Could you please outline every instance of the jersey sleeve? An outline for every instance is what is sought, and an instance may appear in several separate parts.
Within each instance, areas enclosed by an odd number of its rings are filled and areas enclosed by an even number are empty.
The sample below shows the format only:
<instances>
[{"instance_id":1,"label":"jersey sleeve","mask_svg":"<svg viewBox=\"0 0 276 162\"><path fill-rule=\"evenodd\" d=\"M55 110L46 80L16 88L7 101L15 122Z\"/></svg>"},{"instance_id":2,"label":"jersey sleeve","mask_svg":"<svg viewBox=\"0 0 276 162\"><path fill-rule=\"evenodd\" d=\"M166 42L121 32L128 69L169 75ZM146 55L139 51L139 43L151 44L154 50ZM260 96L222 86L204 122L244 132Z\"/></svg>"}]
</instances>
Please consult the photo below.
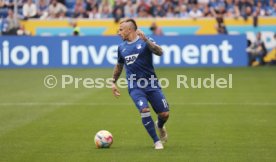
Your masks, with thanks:
<instances>
[{"instance_id":1,"label":"jersey sleeve","mask_svg":"<svg viewBox=\"0 0 276 162\"><path fill-rule=\"evenodd\" d=\"M157 45L158 45L154 39L150 37L148 37L148 40L152 42ZM148 43L146 46L148 49L149 50L150 50L148 46ZM153 54L154 54L154 53L153 52Z\"/></svg>"},{"instance_id":2,"label":"jersey sleeve","mask_svg":"<svg viewBox=\"0 0 276 162\"><path fill-rule=\"evenodd\" d=\"M117 52L117 57L118 55L117 62L119 64L124 64L124 60L122 56L120 51L120 47L118 47Z\"/></svg>"},{"instance_id":3,"label":"jersey sleeve","mask_svg":"<svg viewBox=\"0 0 276 162\"><path fill-rule=\"evenodd\" d=\"M148 38L149 40L155 44L156 44L156 42L153 38L149 37Z\"/></svg>"}]
</instances>

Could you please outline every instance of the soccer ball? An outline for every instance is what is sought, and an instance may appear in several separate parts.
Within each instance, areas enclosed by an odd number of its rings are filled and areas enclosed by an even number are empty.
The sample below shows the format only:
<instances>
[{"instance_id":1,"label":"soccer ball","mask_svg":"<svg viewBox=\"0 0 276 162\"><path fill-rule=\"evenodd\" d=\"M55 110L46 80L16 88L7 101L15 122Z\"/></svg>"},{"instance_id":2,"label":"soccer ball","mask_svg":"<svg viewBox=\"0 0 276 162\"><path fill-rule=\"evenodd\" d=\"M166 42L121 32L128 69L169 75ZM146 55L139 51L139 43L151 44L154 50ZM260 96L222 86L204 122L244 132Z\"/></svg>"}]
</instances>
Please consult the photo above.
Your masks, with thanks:
<instances>
[{"instance_id":1,"label":"soccer ball","mask_svg":"<svg viewBox=\"0 0 276 162\"><path fill-rule=\"evenodd\" d=\"M96 133L94 140L96 147L97 148L108 148L112 145L113 141L113 137L111 133L108 131L104 130L100 130L100 131Z\"/></svg>"}]
</instances>

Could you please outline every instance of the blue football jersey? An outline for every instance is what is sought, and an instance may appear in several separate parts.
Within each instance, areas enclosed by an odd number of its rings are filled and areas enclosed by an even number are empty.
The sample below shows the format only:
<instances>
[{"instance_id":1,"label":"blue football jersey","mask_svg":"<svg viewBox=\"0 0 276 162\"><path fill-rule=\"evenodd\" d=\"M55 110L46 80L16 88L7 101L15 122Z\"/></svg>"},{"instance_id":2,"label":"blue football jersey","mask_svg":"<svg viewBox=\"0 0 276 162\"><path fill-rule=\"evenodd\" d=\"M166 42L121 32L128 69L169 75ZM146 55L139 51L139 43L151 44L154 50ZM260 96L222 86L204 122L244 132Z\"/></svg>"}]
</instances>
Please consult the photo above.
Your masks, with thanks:
<instances>
[{"instance_id":1,"label":"blue football jersey","mask_svg":"<svg viewBox=\"0 0 276 162\"><path fill-rule=\"evenodd\" d=\"M153 64L153 54L150 50L146 42L139 38L136 41L132 42L128 42L126 41L120 44L118 48L118 63L123 64L125 65L126 73L126 77L128 81L129 85L131 76L135 78L133 88L136 88L137 86L137 81L142 78L146 79L147 80L152 77L157 78L155 72ZM159 82L156 79L155 85L159 87L157 83ZM150 41L154 42L153 38L149 38ZM132 88L130 85L129 86L129 88ZM149 84L150 86L150 81Z\"/></svg>"}]
</instances>

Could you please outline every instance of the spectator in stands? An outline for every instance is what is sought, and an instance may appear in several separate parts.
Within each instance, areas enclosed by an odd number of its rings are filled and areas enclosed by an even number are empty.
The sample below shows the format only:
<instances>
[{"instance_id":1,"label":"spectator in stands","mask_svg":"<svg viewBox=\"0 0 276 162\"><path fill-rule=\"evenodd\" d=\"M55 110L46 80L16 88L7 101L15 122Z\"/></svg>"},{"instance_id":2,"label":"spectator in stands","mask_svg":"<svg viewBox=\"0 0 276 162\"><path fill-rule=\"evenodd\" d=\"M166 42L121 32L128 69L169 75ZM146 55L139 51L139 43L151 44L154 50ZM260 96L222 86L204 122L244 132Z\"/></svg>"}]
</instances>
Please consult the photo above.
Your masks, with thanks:
<instances>
[{"instance_id":1,"label":"spectator in stands","mask_svg":"<svg viewBox=\"0 0 276 162\"><path fill-rule=\"evenodd\" d=\"M18 30L17 31L17 35L20 36L28 36L32 34L28 31L24 29L26 28L22 25L20 25Z\"/></svg>"},{"instance_id":2,"label":"spectator in stands","mask_svg":"<svg viewBox=\"0 0 276 162\"><path fill-rule=\"evenodd\" d=\"M221 18L222 17L225 15L226 11L226 6L224 2L222 1L212 1L210 9L211 13L213 14L211 15L217 18L219 14Z\"/></svg>"},{"instance_id":3,"label":"spectator in stands","mask_svg":"<svg viewBox=\"0 0 276 162\"><path fill-rule=\"evenodd\" d=\"M166 13L162 6L163 5L157 5L157 8L156 15L154 16L159 17L165 17L166 15Z\"/></svg>"},{"instance_id":4,"label":"spectator in stands","mask_svg":"<svg viewBox=\"0 0 276 162\"><path fill-rule=\"evenodd\" d=\"M198 4L198 0L188 0L188 3L194 5L194 4Z\"/></svg>"},{"instance_id":5,"label":"spectator in stands","mask_svg":"<svg viewBox=\"0 0 276 162\"><path fill-rule=\"evenodd\" d=\"M99 5L96 0L87 0L86 10L88 14L92 11L93 11L94 7L95 8L99 9Z\"/></svg>"},{"instance_id":6,"label":"spectator in stands","mask_svg":"<svg viewBox=\"0 0 276 162\"><path fill-rule=\"evenodd\" d=\"M48 16L48 5L49 5L47 1L45 0L40 0L38 1L37 10L37 14L40 19L46 19Z\"/></svg>"},{"instance_id":7,"label":"spectator in stands","mask_svg":"<svg viewBox=\"0 0 276 162\"><path fill-rule=\"evenodd\" d=\"M125 17L124 12L124 2L122 0L119 0L115 1L115 2L112 13L113 17L115 21L115 22L119 22L121 18Z\"/></svg>"},{"instance_id":8,"label":"spectator in stands","mask_svg":"<svg viewBox=\"0 0 276 162\"><path fill-rule=\"evenodd\" d=\"M149 14L154 17L156 17L158 2L158 0L151 0L150 5Z\"/></svg>"},{"instance_id":9,"label":"spectator in stands","mask_svg":"<svg viewBox=\"0 0 276 162\"><path fill-rule=\"evenodd\" d=\"M150 15L150 6L149 4L144 1L146 0L140 0L140 1L137 6L137 11L138 17L149 17Z\"/></svg>"},{"instance_id":10,"label":"spectator in stands","mask_svg":"<svg viewBox=\"0 0 276 162\"><path fill-rule=\"evenodd\" d=\"M240 13L240 14L246 21L248 17L251 16L252 12L253 5L253 1L249 0L241 0L238 2L238 6Z\"/></svg>"},{"instance_id":11,"label":"spectator in stands","mask_svg":"<svg viewBox=\"0 0 276 162\"><path fill-rule=\"evenodd\" d=\"M125 16L129 18L133 18L136 17L136 13L135 13L137 9L136 5L132 3L134 2L130 1L127 1L127 4L124 6Z\"/></svg>"},{"instance_id":12,"label":"spectator in stands","mask_svg":"<svg viewBox=\"0 0 276 162\"><path fill-rule=\"evenodd\" d=\"M271 16L276 16L276 3L274 3L274 7L273 5L274 8L273 13L272 11Z\"/></svg>"},{"instance_id":13,"label":"spectator in stands","mask_svg":"<svg viewBox=\"0 0 276 162\"><path fill-rule=\"evenodd\" d=\"M1 30L3 30L2 33L4 35L17 35L17 30L19 29L20 25L19 20L16 14L15 15L12 9L9 9L8 11L8 15L6 19L4 21L4 28Z\"/></svg>"},{"instance_id":14,"label":"spectator in stands","mask_svg":"<svg viewBox=\"0 0 276 162\"><path fill-rule=\"evenodd\" d=\"M5 0L0 0L0 8L4 8L5 6Z\"/></svg>"},{"instance_id":15,"label":"spectator in stands","mask_svg":"<svg viewBox=\"0 0 276 162\"><path fill-rule=\"evenodd\" d=\"M202 11L199 9L197 4L195 4L194 3L193 8L189 13L189 16L194 19L195 19L199 18L203 16Z\"/></svg>"},{"instance_id":16,"label":"spectator in stands","mask_svg":"<svg viewBox=\"0 0 276 162\"><path fill-rule=\"evenodd\" d=\"M101 18L110 18L113 16L109 13L111 13L109 7L107 6L103 6L103 7L100 12Z\"/></svg>"},{"instance_id":17,"label":"spectator in stands","mask_svg":"<svg viewBox=\"0 0 276 162\"><path fill-rule=\"evenodd\" d=\"M132 18L136 18L137 17L136 10L137 10L136 7L132 7L134 8L130 8L130 13L128 14L131 14L127 17Z\"/></svg>"},{"instance_id":18,"label":"spectator in stands","mask_svg":"<svg viewBox=\"0 0 276 162\"><path fill-rule=\"evenodd\" d=\"M256 27L258 26L258 17L261 16L265 16L265 10L262 6L262 4L259 0L257 3L257 6L254 7L253 18L253 26Z\"/></svg>"},{"instance_id":19,"label":"spectator in stands","mask_svg":"<svg viewBox=\"0 0 276 162\"><path fill-rule=\"evenodd\" d=\"M178 0L176 6L186 5L187 6L188 5L188 1L186 0Z\"/></svg>"},{"instance_id":20,"label":"spectator in stands","mask_svg":"<svg viewBox=\"0 0 276 162\"><path fill-rule=\"evenodd\" d=\"M57 0L58 2L64 5L66 4L66 0Z\"/></svg>"},{"instance_id":21,"label":"spectator in stands","mask_svg":"<svg viewBox=\"0 0 276 162\"><path fill-rule=\"evenodd\" d=\"M163 4L162 5L163 10L164 9L166 13L170 10L169 9L173 7L173 2L172 4L171 0L165 0Z\"/></svg>"},{"instance_id":22,"label":"spectator in stands","mask_svg":"<svg viewBox=\"0 0 276 162\"><path fill-rule=\"evenodd\" d=\"M84 4L83 0L77 0L75 4L74 9L73 17L76 18L88 18L88 15L85 9L86 7L85 2Z\"/></svg>"},{"instance_id":23,"label":"spectator in stands","mask_svg":"<svg viewBox=\"0 0 276 162\"><path fill-rule=\"evenodd\" d=\"M204 5L203 6L203 14L202 12L203 16L204 17L212 17L212 14L210 9L208 5L206 4Z\"/></svg>"},{"instance_id":24,"label":"spectator in stands","mask_svg":"<svg viewBox=\"0 0 276 162\"><path fill-rule=\"evenodd\" d=\"M218 4L216 0L210 0L208 4L208 5L210 9L210 11L213 17L214 16L215 18L216 12L218 9Z\"/></svg>"},{"instance_id":25,"label":"spectator in stands","mask_svg":"<svg viewBox=\"0 0 276 162\"><path fill-rule=\"evenodd\" d=\"M187 10L187 5L181 5L179 9L180 10L178 16L178 17L182 18L186 18L189 17L189 14Z\"/></svg>"},{"instance_id":26,"label":"spectator in stands","mask_svg":"<svg viewBox=\"0 0 276 162\"><path fill-rule=\"evenodd\" d=\"M174 12L174 8L173 7L169 7L166 13L166 17L169 18L171 18L176 17Z\"/></svg>"},{"instance_id":27,"label":"spectator in stands","mask_svg":"<svg viewBox=\"0 0 276 162\"><path fill-rule=\"evenodd\" d=\"M137 15L137 17L142 18L149 18L150 16L150 15L146 10L142 9L140 9Z\"/></svg>"},{"instance_id":28,"label":"spectator in stands","mask_svg":"<svg viewBox=\"0 0 276 162\"><path fill-rule=\"evenodd\" d=\"M171 0L172 3L174 7L178 6L179 3L183 4L182 3L185 1L183 0Z\"/></svg>"},{"instance_id":29,"label":"spectator in stands","mask_svg":"<svg viewBox=\"0 0 276 162\"><path fill-rule=\"evenodd\" d=\"M123 10L120 8L118 8L114 11L116 11L113 16L114 19L117 24L120 20L120 19L124 17Z\"/></svg>"},{"instance_id":30,"label":"spectator in stands","mask_svg":"<svg viewBox=\"0 0 276 162\"><path fill-rule=\"evenodd\" d=\"M153 22L150 27L151 32L152 30L152 35L163 35L163 33L162 29L158 26L157 25L155 22Z\"/></svg>"},{"instance_id":31,"label":"spectator in stands","mask_svg":"<svg viewBox=\"0 0 276 162\"><path fill-rule=\"evenodd\" d=\"M265 10L266 14L264 15L269 16L273 16L274 8L274 0L269 0L269 5L266 6ZM276 16L275 14L274 16Z\"/></svg>"},{"instance_id":32,"label":"spectator in stands","mask_svg":"<svg viewBox=\"0 0 276 162\"><path fill-rule=\"evenodd\" d=\"M209 1L210 0L199 0L196 2L202 6L208 5Z\"/></svg>"},{"instance_id":33,"label":"spectator in stands","mask_svg":"<svg viewBox=\"0 0 276 162\"><path fill-rule=\"evenodd\" d=\"M234 3L233 0L226 0L226 7L225 5L226 9L226 15L227 17L231 17L238 18L240 15L238 5L238 3ZM237 0L236 2L238 2Z\"/></svg>"},{"instance_id":34,"label":"spectator in stands","mask_svg":"<svg viewBox=\"0 0 276 162\"><path fill-rule=\"evenodd\" d=\"M265 8L263 7L261 2L259 0L257 3L257 6L254 7L253 16L265 16Z\"/></svg>"},{"instance_id":35,"label":"spectator in stands","mask_svg":"<svg viewBox=\"0 0 276 162\"><path fill-rule=\"evenodd\" d=\"M52 0L52 1L49 7L49 17L52 18L64 18L66 13L67 9L62 3L58 2L56 1L58 0Z\"/></svg>"},{"instance_id":36,"label":"spectator in stands","mask_svg":"<svg viewBox=\"0 0 276 162\"><path fill-rule=\"evenodd\" d=\"M23 15L25 20L26 18L26 20L30 18L37 18L37 8L35 2L34 4L32 0L26 0L28 1L24 3L23 6Z\"/></svg>"},{"instance_id":37,"label":"spectator in stands","mask_svg":"<svg viewBox=\"0 0 276 162\"><path fill-rule=\"evenodd\" d=\"M93 10L88 13L89 19L100 19L101 18L101 14L99 12L97 7L95 7L92 9Z\"/></svg>"},{"instance_id":38,"label":"spectator in stands","mask_svg":"<svg viewBox=\"0 0 276 162\"><path fill-rule=\"evenodd\" d=\"M261 38L261 32L259 32L258 34L257 32L256 40L252 43L248 49L249 55L249 59L251 66L253 62L256 61L261 65L264 65L264 58L267 52L267 50L264 43Z\"/></svg>"},{"instance_id":39,"label":"spectator in stands","mask_svg":"<svg viewBox=\"0 0 276 162\"><path fill-rule=\"evenodd\" d=\"M0 8L3 7L4 8L5 7L6 8L13 9L14 5L14 0L0 0ZM17 2L20 4L22 3Z\"/></svg>"},{"instance_id":40,"label":"spectator in stands","mask_svg":"<svg viewBox=\"0 0 276 162\"><path fill-rule=\"evenodd\" d=\"M102 1L99 5L99 12L101 16L101 18L110 18L111 16L112 7L108 0L106 0Z\"/></svg>"}]
</instances>

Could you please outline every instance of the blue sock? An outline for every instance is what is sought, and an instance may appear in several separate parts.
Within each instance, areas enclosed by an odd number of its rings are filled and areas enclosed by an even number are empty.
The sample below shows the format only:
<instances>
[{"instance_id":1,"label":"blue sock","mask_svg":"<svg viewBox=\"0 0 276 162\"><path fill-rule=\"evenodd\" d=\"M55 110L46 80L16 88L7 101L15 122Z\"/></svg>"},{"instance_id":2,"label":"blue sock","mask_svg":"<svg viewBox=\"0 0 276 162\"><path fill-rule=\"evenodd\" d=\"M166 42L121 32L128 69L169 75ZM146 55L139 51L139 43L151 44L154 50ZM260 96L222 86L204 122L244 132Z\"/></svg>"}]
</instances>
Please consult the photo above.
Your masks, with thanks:
<instances>
[{"instance_id":1,"label":"blue sock","mask_svg":"<svg viewBox=\"0 0 276 162\"><path fill-rule=\"evenodd\" d=\"M158 141L159 141L159 139L156 133L154 122L152 119L151 114L150 116L150 112L145 112L147 113L141 113L142 121L142 122L148 133L151 137L153 139L154 143Z\"/></svg>"},{"instance_id":2,"label":"blue sock","mask_svg":"<svg viewBox=\"0 0 276 162\"><path fill-rule=\"evenodd\" d=\"M162 119L159 115L158 117L158 128L163 128L163 127L166 122L166 120Z\"/></svg>"}]
</instances>

